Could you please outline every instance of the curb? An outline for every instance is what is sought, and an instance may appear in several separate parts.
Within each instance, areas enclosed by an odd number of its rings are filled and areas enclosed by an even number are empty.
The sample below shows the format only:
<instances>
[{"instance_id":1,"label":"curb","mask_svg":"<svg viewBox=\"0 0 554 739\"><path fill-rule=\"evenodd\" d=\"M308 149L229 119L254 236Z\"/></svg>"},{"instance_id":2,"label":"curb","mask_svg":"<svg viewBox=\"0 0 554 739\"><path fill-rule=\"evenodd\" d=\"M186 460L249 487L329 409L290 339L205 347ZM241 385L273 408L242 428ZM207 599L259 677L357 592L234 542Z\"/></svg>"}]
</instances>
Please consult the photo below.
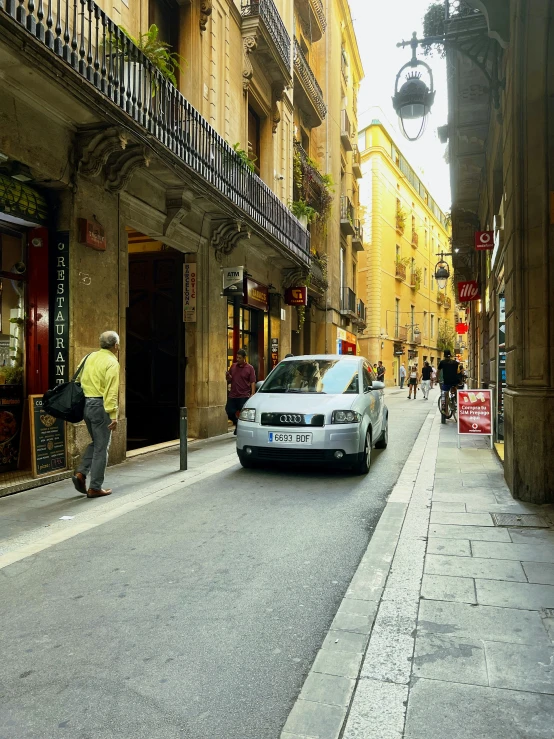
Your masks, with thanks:
<instances>
[{"instance_id":1,"label":"curb","mask_svg":"<svg viewBox=\"0 0 554 739\"><path fill-rule=\"evenodd\" d=\"M415 638L413 634L416 622L426 545L425 537L429 519L440 423L437 411L431 409L426 418L389 498L372 537L282 731L279 739L380 739L402 735ZM416 505L412 511L408 507L415 501ZM407 536L400 542L401 532Z\"/></svg>"}]
</instances>

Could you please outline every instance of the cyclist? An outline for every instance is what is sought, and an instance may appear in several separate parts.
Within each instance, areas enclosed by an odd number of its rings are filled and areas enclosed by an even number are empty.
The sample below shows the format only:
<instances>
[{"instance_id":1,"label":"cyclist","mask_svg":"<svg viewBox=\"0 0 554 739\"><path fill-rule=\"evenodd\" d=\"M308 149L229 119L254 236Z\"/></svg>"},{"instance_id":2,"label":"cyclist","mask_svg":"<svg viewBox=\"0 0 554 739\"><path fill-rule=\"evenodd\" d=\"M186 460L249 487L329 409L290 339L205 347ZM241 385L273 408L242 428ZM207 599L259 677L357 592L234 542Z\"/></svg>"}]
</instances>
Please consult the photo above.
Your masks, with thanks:
<instances>
[{"instance_id":1,"label":"cyclist","mask_svg":"<svg viewBox=\"0 0 554 739\"><path fill-rule=\"evenodd\" d=\"M458 388L460 380L459 373L459 365L458 361L452 358L450 349L444 350L444 357L438 365L439 380L441 389L441 394L444 403L448 404L449 401L448 396L452 388ZM446 423L446 418L444 414L441 415L441 423Z\"/></svg>"}]
</instances>

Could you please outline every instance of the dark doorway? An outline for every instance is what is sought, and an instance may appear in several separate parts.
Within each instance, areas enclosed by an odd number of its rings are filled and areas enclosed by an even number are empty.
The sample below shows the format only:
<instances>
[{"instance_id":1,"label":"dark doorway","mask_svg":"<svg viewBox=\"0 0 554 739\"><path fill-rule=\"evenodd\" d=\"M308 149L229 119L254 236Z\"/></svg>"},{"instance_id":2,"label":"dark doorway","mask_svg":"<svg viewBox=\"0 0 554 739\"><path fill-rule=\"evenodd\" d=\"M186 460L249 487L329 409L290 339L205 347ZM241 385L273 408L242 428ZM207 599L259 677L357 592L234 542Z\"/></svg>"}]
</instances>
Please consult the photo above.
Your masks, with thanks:
<instances>
[{"instance_id":1,"label":"dark doorway","mask_svg":"<svg viewBox=\"0 0 554 739\"><path fill-rule=\"evenodd\" d=\"M126 353L126 384L127 448L132 449L177 439L179 435L179 407L184 403L184 335L182 315L183 254L170 249L164 252L129 253L129 306L127 310Z\"/></svg>"}]
</instances>

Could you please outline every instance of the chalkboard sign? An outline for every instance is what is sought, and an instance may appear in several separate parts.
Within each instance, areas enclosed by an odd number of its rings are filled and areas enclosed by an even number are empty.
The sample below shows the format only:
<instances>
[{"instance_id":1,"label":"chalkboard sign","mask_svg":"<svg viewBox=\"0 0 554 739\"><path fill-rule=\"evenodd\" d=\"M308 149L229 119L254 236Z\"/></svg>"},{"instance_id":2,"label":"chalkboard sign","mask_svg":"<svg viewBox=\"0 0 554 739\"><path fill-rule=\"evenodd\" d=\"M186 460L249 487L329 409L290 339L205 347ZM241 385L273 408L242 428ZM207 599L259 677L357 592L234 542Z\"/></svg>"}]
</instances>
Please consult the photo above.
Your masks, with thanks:
<instances>
[{"instance_id":1,"label":"chalkboard sign","mask_svg":"<svg viewBox=\"0 0 554 739\"><path fill-rule=\"evenodd\" d=\"M42 395L29 395L32 469L34 477L39 477L46 474L63 471L67 468L67 456L66 445L65 422L45 413L42 408Z\"/></svg>"}]
</instances>

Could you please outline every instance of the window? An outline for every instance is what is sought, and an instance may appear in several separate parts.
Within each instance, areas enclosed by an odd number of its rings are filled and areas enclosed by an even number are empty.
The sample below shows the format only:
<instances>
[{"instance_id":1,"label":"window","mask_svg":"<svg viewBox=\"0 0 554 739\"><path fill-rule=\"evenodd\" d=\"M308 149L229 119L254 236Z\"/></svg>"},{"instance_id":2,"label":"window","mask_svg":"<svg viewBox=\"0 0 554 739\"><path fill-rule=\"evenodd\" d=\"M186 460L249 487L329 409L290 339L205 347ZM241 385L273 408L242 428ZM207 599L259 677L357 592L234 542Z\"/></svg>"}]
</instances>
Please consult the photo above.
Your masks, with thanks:
<instances>
[{"instance_id":1,"label":"window","mask_svg":"<svg viewBox=\"0 0 554 739\"><path fill-rule=\"evenodd\" d=\"M254 162L254 166L256 174L260 175L260 143L261 139L260 134L261 125L260 118L256 112L249 106L248 109L248 155Z\"/></svg>"},{"instance_id":2,"label":"window","mask_svg":"<svg viewBox=\"0 0 554 739\"><path fill-rule=\"evenodd\" d=\"M340 252L339 276L340 281L340 285L341 291L346 286L345 283L345 249L341 247Z\"/></svg>"},{"instance_id":3,"label":"window","mask_svg":"<svg viewBox=\"0 0 554 739\"><path fill-rule=\"evenodd\" d=\"M423 313L423 334L426 338L428 334L428 314L425 310Z\"/></svg>"},{"instance_id":4,"label":"window","mask_svg":"<svg viewBox=\"0 0 554 739\"><path fill-rule=\"evenodd\" d=\"M430 287L432 292L434 289L434 274L435 273L431 272L430 283Z\"/></svg>"},{"instance_id":5,"label":"window","mask_svg":"<svg viewBox=\"0 0 554 739\"><path fill-rule=\"evenodd\" d=\"M426 266L424 269L423 279L423 283L425 287L427 287L428 277L428 270Z\"/></svg>"},{"instance_id":6,"label":"window","mask_svg":"<svg viewBox=\"0 0 554 739\"><path fill-rule=\"evenodd\" d=\"M400 299L396 297L395 302L395 336L397 337L399 336L400 316Z\"/></svg>"},{"instance_id":7,"label":"window","mask_svg":"<svg viewBox=\"0 0 554 739\"><path fill-rule=\"evenodd\" d=\"M396 245L396 262L399 262L401 257L401 249L400 245Z\"/></svg>"},{"instance_id":8,"label":"window","mask_svg":"<svg viewBox=\"0 0 554 739\"><path fill-rule=\"evenodd\" d=\"M435 334L435 330L434 332L435 327L434 320L435 322L435 317L432 313L431 315L430 320L430 338L433 339Z\"/></svg>"},{"instance_id":9,"label":"window","mask_svg":"<svg viewBox=\"0 0 554 739\"><path fill-rule=\"evenodd\" d=\"M364 393L370 391L372 387L372 374L369 365L364 363L363 370L363 389Z\"/></svg>"},{"instance_id":10,"label":"window","mask_svg":"<svg viewBox=\"0 0 554 739\"><path fill-rule=\"evenodd\" d=\"M414 337L413 337L415 322L415 306L411 305L410 319L411 325L412 339L412 341Z\"/></svg>"}]
</instances>

